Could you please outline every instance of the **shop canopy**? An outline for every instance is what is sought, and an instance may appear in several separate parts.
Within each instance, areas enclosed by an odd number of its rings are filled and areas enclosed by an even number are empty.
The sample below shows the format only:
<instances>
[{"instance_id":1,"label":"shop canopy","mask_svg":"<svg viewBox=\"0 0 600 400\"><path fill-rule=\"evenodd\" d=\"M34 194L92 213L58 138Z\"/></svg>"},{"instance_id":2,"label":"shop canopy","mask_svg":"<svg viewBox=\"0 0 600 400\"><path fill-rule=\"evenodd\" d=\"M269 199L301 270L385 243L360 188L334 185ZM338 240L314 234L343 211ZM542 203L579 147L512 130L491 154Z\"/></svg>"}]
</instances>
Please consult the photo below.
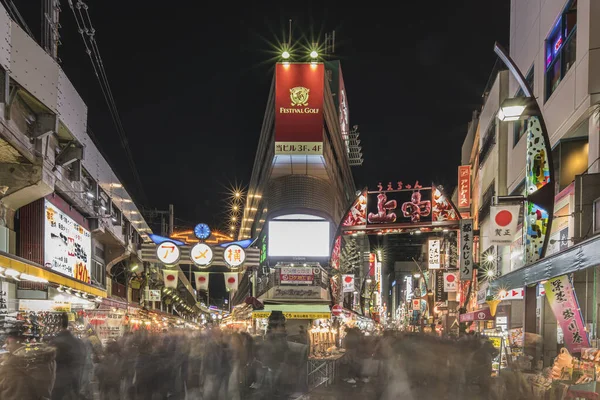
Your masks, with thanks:
<instances>
[{"instance_id":1,"label":"shop canopy","mask_svg":"<svg viewBox=\"0 0 600 400\"><path fill-rule=\"evenodd\" d=\"M8 269L12 269L21 273L44 279L52 283L64 286L93 295L103 297L107 297L107 293L104 289L97 288L82 282L51 271L23 259L20 259L6 253L0 252L0 266Z\"/></svg>"},{"instance_id":2,"label":"shop canopy","mask_svg":"<svg viewBox=\"0 0 600 400\"><path fill-rule=\"evenodd\" d=\"M329 319L331 316L329 305L299 304L266 304L263 310L257 310L252 313L252 318L268 318L271 314L272 311L281 311L286 319Z\"/></svg>"},{"instance_id":3,"label":"shop canopy","mask_svg":"<svg viewBox=\"0 0 600 400\"><path fill-rule=\"evenodd\" d=\"M511 272L498 278L491 283L492 287L506 289L515 289L530 285L562 275L568 274L580 271L600 264L600 236L596 236L571 247L559 253L554 254L544 258L537 262L517 270Z\"/></svg>"}]
</instances>

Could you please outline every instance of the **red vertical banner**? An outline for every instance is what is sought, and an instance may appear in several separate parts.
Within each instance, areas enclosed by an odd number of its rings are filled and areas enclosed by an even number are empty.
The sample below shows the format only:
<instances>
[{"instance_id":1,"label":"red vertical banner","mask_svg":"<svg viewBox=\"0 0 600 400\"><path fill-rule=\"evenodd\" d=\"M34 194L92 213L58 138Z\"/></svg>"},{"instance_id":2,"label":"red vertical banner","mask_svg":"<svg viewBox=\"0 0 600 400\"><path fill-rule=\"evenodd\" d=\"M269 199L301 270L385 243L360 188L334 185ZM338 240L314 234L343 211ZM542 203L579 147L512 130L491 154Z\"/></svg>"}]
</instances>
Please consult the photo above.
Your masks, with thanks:
<instances>
[{"instance_id":1,"label":"red vertical banner","mask_svg":"<svg viewBox=\"0 0 600 400\"><path fill-rule=\"evenodd\" d=\"M458 166L458 209L466 208L470 207L471 203L471 165Z\"/></svg>"},{"instance_id":2,"label":"red vertical banner","mask_svg":"<svg viewBox=\"0 0 600 400\"><path fill-rule=\"evenodd\" d=\"M369 276L375 276L376 261L376 257L375 253L370 253L369 256Z\"/></svg>"},{"instance_id":3,"label":"red vertical banner","mask_svg":"<svg viewBox=\"0 0 600 400\"><path fill-rule=\"evenodd\" d=\"M276 67L275 96L275 135L276 155L290 154L303 155L323 155L323 116L324 94L324 65L320 63L300 63L296 64L284 63L278 63Z\"/></svg>"}]
</instances>

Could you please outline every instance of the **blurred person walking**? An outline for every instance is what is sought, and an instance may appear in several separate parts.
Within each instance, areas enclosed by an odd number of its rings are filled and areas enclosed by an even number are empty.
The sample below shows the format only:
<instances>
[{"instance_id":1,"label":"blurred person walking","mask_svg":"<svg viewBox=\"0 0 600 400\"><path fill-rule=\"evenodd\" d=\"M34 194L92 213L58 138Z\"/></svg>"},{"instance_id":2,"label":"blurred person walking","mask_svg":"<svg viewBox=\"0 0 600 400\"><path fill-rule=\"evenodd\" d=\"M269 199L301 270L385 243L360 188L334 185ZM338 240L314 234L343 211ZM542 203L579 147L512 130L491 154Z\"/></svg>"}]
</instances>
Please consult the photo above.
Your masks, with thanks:
<instances>
[{"instance_id":1,"label":"blurred person walking","mask_svg":"<svg viewBox=\"0 0 600 400\"><path fill-rule=\"evenodd\" d=\"M55 349L42 343L26 344L25 339L21 331L16 331L9 334L6 340L5 347L8 352L0 365L0 400L25 400L29 399L42 400L49 400L53 389L56 374Z\"/></svg>"},{"instance_id":2,"label":"blurred person walking","mask_svg":"<svg viewBox=\"0 0 600 400\"><path fill-rule=\"evenodd\" d=\"M56 350L56 379L51 398L54 400L71 400L80 398L82 374L85 362L86 354L85 345L68 330L69 322L67 313L61 313L61 331L54 337L50 343Z\"/></svg>"},{"instance_id":3,"label":"blurred person walking","mask_svg":"<svg viewBox=\"0 0 600 400\"><path fill-rule=\"evenodd\" d=\"M124 371L123 366L124 364L120 346L116 341L112 341L107 343L105 355L96 367L96 374L99 384L98 386L101 400L113 400L120 399L120 394L121 382Z\"/></svg>"}]
</instances>

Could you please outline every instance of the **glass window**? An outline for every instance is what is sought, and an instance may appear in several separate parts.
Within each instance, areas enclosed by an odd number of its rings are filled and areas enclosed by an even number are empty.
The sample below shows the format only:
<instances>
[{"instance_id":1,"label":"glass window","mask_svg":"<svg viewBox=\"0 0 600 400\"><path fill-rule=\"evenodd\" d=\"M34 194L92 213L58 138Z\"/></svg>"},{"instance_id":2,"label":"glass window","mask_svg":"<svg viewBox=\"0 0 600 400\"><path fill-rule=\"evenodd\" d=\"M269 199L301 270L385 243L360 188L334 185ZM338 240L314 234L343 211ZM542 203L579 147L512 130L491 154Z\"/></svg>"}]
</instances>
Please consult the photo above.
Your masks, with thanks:
<instances>
[{"instance_id":1,"label":"glass window","mask_svg":"<svg viewBox=\"0 0 600 400\"><path fill-rule=\"evenodd\" d=\"M546 75L545 79L546 83L546 90L545 96L546 101L556 89L569 70L574 65L576 57L576 39L577 17L577 0L571 0L561 15L554 28L546 40L545 50L546 56Z\"/></svg>"}]
</instances>

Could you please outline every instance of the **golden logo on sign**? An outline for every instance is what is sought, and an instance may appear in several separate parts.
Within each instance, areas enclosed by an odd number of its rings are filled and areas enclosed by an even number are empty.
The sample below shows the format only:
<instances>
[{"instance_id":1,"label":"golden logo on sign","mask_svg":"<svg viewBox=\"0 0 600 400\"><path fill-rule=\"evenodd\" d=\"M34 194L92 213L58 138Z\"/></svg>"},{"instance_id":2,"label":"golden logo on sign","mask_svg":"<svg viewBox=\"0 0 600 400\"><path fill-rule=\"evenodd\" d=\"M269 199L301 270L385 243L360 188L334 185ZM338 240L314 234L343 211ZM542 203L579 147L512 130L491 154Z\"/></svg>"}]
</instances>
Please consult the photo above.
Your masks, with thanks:
<instances>
[{"instance_id":1,"label":"golden logo on sign","mask_svg":"<svg viewBox=\"0 0 600 400\"><path fill-rule=\"evenodd\" d=\"M292 106L307 106L308 104L309 95L310 89L303 87L295 87L290 89L290 97Z\"/></svg>"}]
</instances>

